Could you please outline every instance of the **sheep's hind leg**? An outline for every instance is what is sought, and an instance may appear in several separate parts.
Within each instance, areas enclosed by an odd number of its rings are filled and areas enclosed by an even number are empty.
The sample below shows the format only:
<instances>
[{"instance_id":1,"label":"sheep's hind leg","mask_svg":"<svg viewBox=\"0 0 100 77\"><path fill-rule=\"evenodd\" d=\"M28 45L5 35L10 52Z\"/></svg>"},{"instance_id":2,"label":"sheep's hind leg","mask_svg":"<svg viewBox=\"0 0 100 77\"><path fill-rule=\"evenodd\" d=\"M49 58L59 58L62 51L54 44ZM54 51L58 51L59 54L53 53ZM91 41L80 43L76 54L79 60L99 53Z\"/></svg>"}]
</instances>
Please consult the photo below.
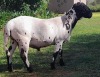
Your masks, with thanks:
<instances>
[{"instance_id":1,"label":"sheep's hind leg","mask_svg":"<svg viewBox=\"0 0 100 77\"><path fill-rule=\"evenodd\" d=\"M7 59L8 71L11 72L13 71L12 62L12 56L15 50L17 45L16 41L12 40L10 41L12 41L10 46L6 52Z\"/></svg>"},{"instance_id":2,"label":"sheep's hind leg","mask_svg":"<svg viewBox=\"0 0 100 77\"><path fill-rule=\"evenodd\" d=\"M22 42L19 44L20 56L24 63L27 69L27 71L32 72L33 70L29 62L28 57L29 44L29 43L26 39L27 43ZM25 40L24 39L24 41L25 41Z\"/></svg>"}]
</instances>

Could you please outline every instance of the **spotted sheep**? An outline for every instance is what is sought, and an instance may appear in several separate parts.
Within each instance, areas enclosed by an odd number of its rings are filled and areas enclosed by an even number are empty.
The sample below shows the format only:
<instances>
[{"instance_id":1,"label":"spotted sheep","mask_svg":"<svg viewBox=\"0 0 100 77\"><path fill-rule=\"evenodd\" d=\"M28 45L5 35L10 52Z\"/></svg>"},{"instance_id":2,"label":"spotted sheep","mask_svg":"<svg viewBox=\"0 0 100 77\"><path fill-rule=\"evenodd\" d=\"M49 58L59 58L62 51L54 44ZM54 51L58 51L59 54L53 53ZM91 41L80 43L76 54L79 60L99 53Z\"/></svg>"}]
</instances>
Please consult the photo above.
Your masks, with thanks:
<instances>
[{"instance_id":1,"label":"spotted sheep","mask_svg":"<svg viewBox=\"0 0 100 77\"><path fill-rule=\"evenodd\" d=\"M40 48L46 47L52 45L56 46L53 54L53 58L51 64L51 69L55 69L55 61L58 54L60 57L60 58L59 62L62 67L64 64L64 62L62 56L63 52L62 48L62 44L66 41L66 42L69 41L71 34L71 33L77 22L79 20L83 17L86 18L90 18L92 17L92 13L90 9L83 3L77 2L79 3L74 4L71 9L62 16L54 17L56 18L45 19L41 19L29 16L21 16L14 18L7 22L4 29L4 41L5 49L7 57L8 70L11 72L13 71L12 62L12 56L17 46L18 46L20 53L21 58L23 61L26 67L29 72L32 72L32 68L30 63L29 62L28 57L28 53L29 47L36 48L34 49L40 50ZM9 48L7 48L8 40L9 37L11 41L12 42Z\"/></svg>"}]
</instances>

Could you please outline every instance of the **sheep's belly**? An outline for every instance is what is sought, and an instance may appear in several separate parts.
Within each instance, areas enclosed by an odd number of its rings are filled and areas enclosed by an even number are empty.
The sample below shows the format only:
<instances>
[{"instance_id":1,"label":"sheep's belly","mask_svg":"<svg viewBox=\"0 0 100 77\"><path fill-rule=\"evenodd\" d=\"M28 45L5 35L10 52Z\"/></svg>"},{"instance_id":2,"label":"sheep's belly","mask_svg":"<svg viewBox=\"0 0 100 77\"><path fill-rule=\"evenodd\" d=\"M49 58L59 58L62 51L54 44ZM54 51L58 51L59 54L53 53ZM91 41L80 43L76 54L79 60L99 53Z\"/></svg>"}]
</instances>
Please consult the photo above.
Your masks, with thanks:
<instances>
[{"instance_id":1,"label":"sheep's belly","mask_svg":"<svg viewBox=\"0 0 100 77\"><path fill-rule=\"evenodd\" d=\"M53 41L42 41L34 39L33 41L33 38L30 42L30 47L38 49L36 48L39 48L46 47L50 45L53 45L54 44Z\"/></svg>"}]
</instances>

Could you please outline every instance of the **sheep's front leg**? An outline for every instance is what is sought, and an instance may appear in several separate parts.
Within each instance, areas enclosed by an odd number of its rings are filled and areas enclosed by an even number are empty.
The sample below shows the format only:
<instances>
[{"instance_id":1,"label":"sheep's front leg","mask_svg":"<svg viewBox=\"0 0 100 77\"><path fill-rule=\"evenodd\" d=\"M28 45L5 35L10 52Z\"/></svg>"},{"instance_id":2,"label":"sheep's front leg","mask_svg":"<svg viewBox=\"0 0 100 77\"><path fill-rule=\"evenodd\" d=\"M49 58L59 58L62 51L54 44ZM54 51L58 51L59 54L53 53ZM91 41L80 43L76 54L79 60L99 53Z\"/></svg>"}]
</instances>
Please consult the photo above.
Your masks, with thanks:
<instances>
[{"instance_id":1,"label":"sheep's front leg","mask_svg":"<svg viewBox=\"0 0 100 77\"><path fill-rule=\"evenodd\" d=\"M58 53L60 56L60 65L63 65L64 63L62 57L62 47L63 41L59 41L61 42L57 42L55 46L55 50L53 56L53 60L51 64L51 69L55 69L55 63Z\"/></svg>"},{"instance_id":2,"label":"sheep's front leg","mask_svg":"<svg viewBox=\"0 0 100 77\"><path fill-rule=\"evenodd\" d=\"M59 59L60 66L64 66L65 65L63 60L62 53L63 55L63 50L59 50L60 61Z\"/></svg>"},{"instance_id":3,"label":"sheep's front leg","mask_svg":"<svg viewBox=\"0 0 100 77\"><path fill-rule=\"evenodd\" d=\"M29 41L28 41L24 39L24 41L21 41L19 44L20 56L24 63L27 69L27 71L32 72L33 71L28 59L28 55L29 45Z\"/></svg>"},{"instance_id":4,"label":"sheep's front leg","mask_svg":"<svg viewBox=\"0 0 100 77\"><path fill-rule=\"evenodd\" d=\"M7 51L6 52L7 58L8 70L10 72L14 71L13 70L12 63L12 56L14 52L14 50L15 50L17 45L16 41L12 40L11 44Z\"/></svg>"}]
</instances>

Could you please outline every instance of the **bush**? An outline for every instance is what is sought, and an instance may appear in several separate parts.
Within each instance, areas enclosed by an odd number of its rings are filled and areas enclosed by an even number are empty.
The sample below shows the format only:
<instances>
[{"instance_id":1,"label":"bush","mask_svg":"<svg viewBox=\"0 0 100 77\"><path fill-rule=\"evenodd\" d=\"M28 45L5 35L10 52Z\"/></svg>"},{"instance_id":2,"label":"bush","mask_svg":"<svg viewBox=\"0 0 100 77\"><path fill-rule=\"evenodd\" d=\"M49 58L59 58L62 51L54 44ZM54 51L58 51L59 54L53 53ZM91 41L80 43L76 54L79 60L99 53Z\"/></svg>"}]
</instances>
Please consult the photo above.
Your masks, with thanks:
<instances>
[{"instance_id":1,"label":"bush","mask_svg":"<svg viewBox=\"0 0 100 77\"><path fill-rule=\"evenodd\" d=\"M38 6L41 0L1 0L0 3L0 10L4 10L17 11L21 11L23 7L23 4L27 4L31 7L29 7L32 11L34 9L35 11Z\"/></svg>"},{"instance_id":2,"label":"bush","mask_svg":"<svg viewBox=\"0 0 100 77\"><path fill-rule=\"evenodd\" d=\"M18 16L23 15L32 16L42 18L50 18L55 16L59 14L56 14L49 11L47 7L48 5L48 0L40 0L42 1L38 0L34 0L32 1L37 1L36 5L35 3L33 7L33 5L31 5L27 0L25 4L25 1L21 6L20 11L16 11L15 9L13 10L7 10L9 9L5 10L4 9L0 11L0 29L2 29L8 20L9 20ZM10 0L12 1L14 0ZM28 0L30 1L32 0ZM35 10L32 10L33 9Z\"/></svg>"},{"instance_id":3,"label":"bush","mask_svg":"<svg viewBox=\"0 0 100 77\"><path fill-rule=\"evenodd\" d=\"M23 0L3 0L1 1L0 2L0 9L3 10L11 10L9 11L14 10L20 10L21 5L23 4Z\"/></svg>"},{"instance_id":4,"label":"bush","mask_svg":"<svg viewBox=\"0 0 100 77\"><path fill-rule=\"evenodd\" d=\"M89 5L90 9L94 12L100 12L100 4L96 4L95 6L91 5Z\"/></svg>"},{"instance_id":5,"label":"bush","mask_svg":"<svg viewBox=\"0 0 100 77\"><path fill-rule=\"evenodd\" d=\"M88 4L88 5L93 12L100 12L100 0L94 0L94 1Z\"/></svg>"}]
</instances>

